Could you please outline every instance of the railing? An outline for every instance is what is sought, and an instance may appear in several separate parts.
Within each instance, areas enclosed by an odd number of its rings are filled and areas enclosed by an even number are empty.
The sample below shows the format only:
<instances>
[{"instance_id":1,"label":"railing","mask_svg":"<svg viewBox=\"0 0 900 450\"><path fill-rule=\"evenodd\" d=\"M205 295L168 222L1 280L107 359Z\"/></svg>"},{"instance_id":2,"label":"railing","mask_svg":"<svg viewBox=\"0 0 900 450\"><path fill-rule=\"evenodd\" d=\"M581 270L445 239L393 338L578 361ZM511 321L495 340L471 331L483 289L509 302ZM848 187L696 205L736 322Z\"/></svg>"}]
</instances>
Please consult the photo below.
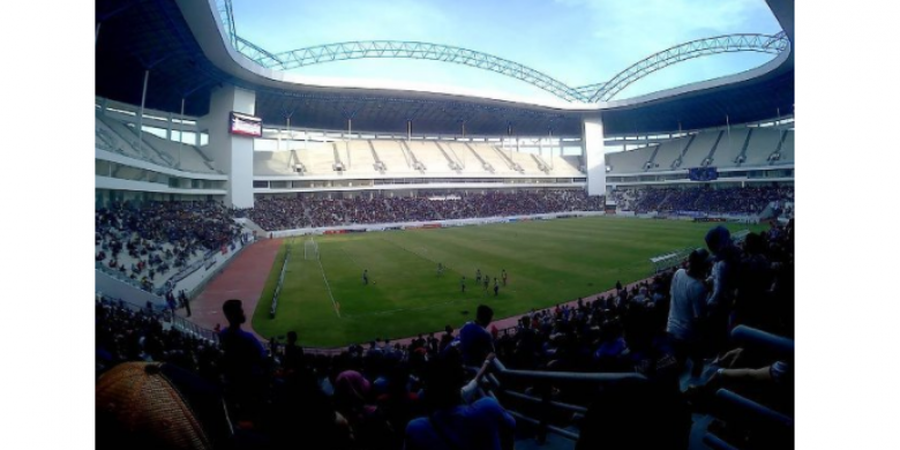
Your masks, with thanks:
<instances>
[{"instance_id":1,"label":"railing","mask_svg":"<svg viewBox=\"0 0 900 450\"><path fill-rule=\"evenodd\" d=\"M151 289L145 288L139 281L132 279L117 269L110 268L104 263L97 261L95 264L95 268L118 280L130 285L138 289L155 295L155 292Z\"/></svg>"},{"instance_id":2,"label":"railing","mask_svg":"<svg viewBox=\"0 0 900 450\"><path fill-rule=\"evenodd\" d=\"M716 391L715 398L721 403L737 413L739 417L754 424L754 429L760 429L764 431L791 431L794 426L794 418L736 393L723 388ZM733 340L739 345L756 348L776 357L792 360L794 353L794 344L793 340L753 328L741 325L734 328L731 334ZM704 442L713 448L730 450L738 448L711 432L707 432L704 436Z\"/></svg>"},{"instance_id":3,"label":"railing","mask_svg":"<svg viewBox=\"0 0 900 450\"><path fill-rule=\"evenodd\" d=\"M497 152L501 158L508 166L512 170L519 172L523 171L522 167L516 162L512 160L512 158L504 152L504 150L496 146L491 146L491 148Z\"/></svg>"},{"instance_id":4,"label":"railing","mask_svg":"<svg viewBox=\"0 0 900 450\"><path fill-rule=\"evenodd\" d=\"M439 142L435 141L435 143L438 148L448 162L449 169L459 172L462 168L459 163L452 158L450 156L444 148Z\"/></svg>"},{"instance_id":5,"label":"railing","mask_svg":"<svg viewBox=\"0 0 900 450\"><path fill-rule=\"evenodd\" d=\"M194 337L205 339L211 342L218 343L218 335L212 330L202 327L191 321L174 314L171 315L172 327L184 333L193 335Z\"/></svg>"},{"instance_id":6,"label":"railing","mask_svg":"<svg viewBox=\"0 0 900 450\"><path fill-rule=\"evenodd\" d=\"M409 154L409 159L411 159L413 169L421 171L425 171L426 167L416 156L409 146L406 141L400 140L401 149L405 149L405 152Z\"/></svg>"},{"instance_id":7,"label":"railing","mask_svg":"<svg viewBox=\"0 0 900 450\"><path fill-rule=\"evenodd\" d=\"M148 309L146 305L139 305L123 299L102 295L102 300L133 311L153 314L160 321L170 323L173 328L181 332L192 336L196 338L204 339L213 343L218 343L218 335L213 331L200 326L184 318L178 316L168 309Z\"/></svg>"},{"instance_id":8,"label":"railing","mask_svg":"<svg viewBox=\"0 0 900 450\"><path fill-rule=\"evenodd\" d=\"M706 166L711 165L714 159L714 155L725 133L724 129L723 131L719 131L718 135L713 145L708 154L704 159L700 165Z\"/></svg>"},{"instance_id":9,"label":"railing","mask_svg":"<svg viewBox=\"0 0 900 450\"><path fill-rule=\"evenodd\" d=\"M372 141L371 140L367 140L368 145L374 160L374 166L373 164L375 170L384 173L387 169L387 168L383 161L380 158L376 150Z\"/></svg>"},{"instance_id":10,"label":"railing","mask_svg":"<svg viewBox=\"0 0 900 450\"><path fill-rule=\"evenodd\" d=\"M483 159L481 155L468 143L464 143L465 145L480 162L484 170L493 173L495 171L492 165Z\"/></svg>"},{"instance_id":11,"label":"railing","mask_svg":"<svg viewBox=\"0 0 900 450\"><path fill-rule=\"evenodd\" d=\"M553 433L568 439L578 441L580 434L575 432L550 424L551 415L557 410L561 410L584 415L587 411L587 406L575 405L554 400L552 394L552 382L601 383L618 382L628 380L647 380L643 375L635 372L629 373L592 373L521 370L507 369L500 360L495 359L491 361L490 370L484 378L481 388L486 395L496 398L496 394L526 402L540 405L538 417L531 417L518 411L508 410L510 414L518 420L529 423L537 427L537 440L540 444L545 442L548 433ZM497 377L513 380L526 380L534 383L535 391L541 395L535 396L513 390L503 385ZM470 367L470 372L478 369Z\"/></svg>"}]
</instances>

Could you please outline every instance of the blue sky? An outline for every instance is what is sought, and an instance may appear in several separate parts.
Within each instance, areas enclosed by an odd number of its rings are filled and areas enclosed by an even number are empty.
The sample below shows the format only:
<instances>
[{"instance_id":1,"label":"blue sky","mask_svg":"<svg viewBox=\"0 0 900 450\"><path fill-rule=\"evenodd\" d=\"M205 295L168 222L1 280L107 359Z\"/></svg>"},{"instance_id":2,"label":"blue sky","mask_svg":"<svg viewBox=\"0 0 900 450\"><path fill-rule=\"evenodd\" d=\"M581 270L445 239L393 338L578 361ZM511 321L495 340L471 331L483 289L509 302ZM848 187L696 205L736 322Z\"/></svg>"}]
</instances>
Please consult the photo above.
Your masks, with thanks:
<instances>
[{"instance_id":1,"label":"blue sky","mask_svg":"<svg viewBox=\"0 0 900 450\"><path fill-rule=\"evenodd\" d=\"M271 0L233 0L236 29L239 35L273 52L342 41L385 39L422 41L464 47L502 57L534 68L572 86L601 82L650 54L693 39L743 32L774 34L781 29L764 0L580 0L343 0L321 1ZM375 59L328 63L296 69L297 73L311 76L356 79L390 79L491 91L540 99L556 99L552 95L523 82L484 70L446 63L397 59L379 60ZM771 59L771 54L739 53L699 58L658 71L621 92L617 98L624 98L751 69Z\"/></svg>"}]
</instances>

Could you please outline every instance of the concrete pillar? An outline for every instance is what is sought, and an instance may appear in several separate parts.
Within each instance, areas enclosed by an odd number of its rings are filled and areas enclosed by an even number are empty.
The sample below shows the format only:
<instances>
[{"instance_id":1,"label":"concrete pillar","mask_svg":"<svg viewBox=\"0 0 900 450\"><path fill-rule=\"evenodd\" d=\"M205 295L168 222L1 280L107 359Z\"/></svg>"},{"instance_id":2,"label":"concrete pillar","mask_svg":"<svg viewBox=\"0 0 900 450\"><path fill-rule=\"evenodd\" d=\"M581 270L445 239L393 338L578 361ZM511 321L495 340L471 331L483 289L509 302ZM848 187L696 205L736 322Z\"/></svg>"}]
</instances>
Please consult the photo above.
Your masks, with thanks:
<instances>
[{"instance_id":1,"label":"concrete pillar","mask_svg":"<svg viewBox=\"0 0 900 450\"><path fill-rule=\"evenodd\" d=\"M253 186L253 138L231 134L229 130L230 126L230 115L232 111L255 116L255 92L231 86L223 86L214 91L211 96L209 112L202 120L208 130L208 150L220 169L229 176L226 186L225 204L237 208L247 208L254 206ZM199 140L199 131L196 138Z\"/></svg>"},{"instance_id":2,"label":"concrete pillar","mask_svg":"<svg viewBox=\"0 0 900 450\"><path fill-rule=\"evenodd\" d=\"M602 195L606 194L606 171L603 124L601 118L584 119L582 140L584 160L587 174L587 191L589 196Z\"/></svg>"}]
</instances>

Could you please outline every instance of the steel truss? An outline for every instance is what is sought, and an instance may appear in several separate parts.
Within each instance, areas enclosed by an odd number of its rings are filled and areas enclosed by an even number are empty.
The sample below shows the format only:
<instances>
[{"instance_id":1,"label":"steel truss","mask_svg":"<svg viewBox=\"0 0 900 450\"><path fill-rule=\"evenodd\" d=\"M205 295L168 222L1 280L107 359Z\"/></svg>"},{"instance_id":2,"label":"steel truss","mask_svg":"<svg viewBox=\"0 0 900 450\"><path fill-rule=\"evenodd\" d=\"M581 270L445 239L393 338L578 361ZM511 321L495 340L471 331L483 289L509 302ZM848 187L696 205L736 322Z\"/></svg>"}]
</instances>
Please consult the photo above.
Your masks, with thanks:
<instances>
[{"instance_id":1,"label":"steel truss","mask_svg":"<svg viewBox=\"0 0 900 450\"><path fill-rule=\"evenodd\" d=\"M588 102L609 101L628 86L654 72L674 64L699 57L723 53L742 52L756 52L777 54L790 49L790 42L783 31L775 35L753 34L733 34L695 40L675 46L652 55L634 64L616 75L609 81L605 83L590 96ZM583 94L585 88L593 86L584 86L576 89Z\"/></svg>"},{"instance_id":2,"label":"steel truss","mask_svg":"<svg viewBox=\"0 0 900 450\"><path fill-rule=\"evenodd\" d=\"M427 42L383 40L342 42L303 48L280 53L272 53L237 35L235 31L231 0L217 0L218 11L228 39L237 51L264 68L287 70L329 62L360 59L387 58L398 58L440 61L465 65L502 74L531 84L569 102L597 103L611 100L628 86L657 71L677 63L700 57L724 53L749 52L776 54L790 50L791 43L783 31L775 35L755 34L733 34L700 39L681 44L648 56L615 75L609 81L576 87L572 87L542 72L509 60L470 49Z\"/></svg>"},{"instance_id":3,"label":"steel truss","mask_svg":"<svg viewBox=\"0 0 900 450\"><path fill-rule=\"evenodd\" d=\"M380 58L399 58L440 61L460 64L495 72L529 83L568 101L581 101L584 97L568 85L541 72L518 63L492 55L460 47L413 41L395 41L387 40L342 42L298 49L276 54L262 54L259 48L240 38L241 43L237 49L263 67L287 70L334 61Z\"/></svg>"}]
</instances>

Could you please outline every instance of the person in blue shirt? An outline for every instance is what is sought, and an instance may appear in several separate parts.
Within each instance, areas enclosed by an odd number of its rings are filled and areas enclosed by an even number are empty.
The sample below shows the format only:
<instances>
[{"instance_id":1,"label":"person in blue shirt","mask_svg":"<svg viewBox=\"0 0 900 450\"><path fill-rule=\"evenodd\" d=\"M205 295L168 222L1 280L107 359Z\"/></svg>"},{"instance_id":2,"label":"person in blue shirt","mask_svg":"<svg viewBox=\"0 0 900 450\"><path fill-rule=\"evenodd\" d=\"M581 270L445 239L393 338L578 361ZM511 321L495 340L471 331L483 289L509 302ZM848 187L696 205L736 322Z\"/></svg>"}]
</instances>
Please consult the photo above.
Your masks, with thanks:
<instances>
[{"instance_id":1,"label":"person in blue shirt","mask_svg":"<svg viewBox=\"0 0 900 450\"><path fill-rule=\"evenodd\" d=\"M261 400L261 391L264 385L264 360L266 356L266 350L253 334L241 329L241 325L246 322L241 300L235 299L229 299L223 303L223 313L228 321L229 325L219 333L219 343L223 351L222 366L226 384L226 395L239 409L240 415L247 416L252 416L259 412L258 408Z\"/></svg>"},{"instance_id":2,"label":"person in blue shirt","mask_svg":"<svg viewBox=\"0 0 900 450\"><path fill-rule=\"evenodd\" d=\"M464 363L467 365L477 365L481 364L489 353L494 352L493 340L486 328L491 322L493 315L493 311L488 305L479 305L477 309L475 321L466 323L460 330L459 335L460 346Z\"/></svg>"},{"instance_id":3,"label":"person in blue shirt","mask_svg":"<svg viewBox=\"0 0 900 450\"><path fill-rule=\"evenodd\" d=\"M515 420L495 399L488 397L476 401L470 405L463 405L461 390L466 381L465 372L458 355L454 352L449 352L431 362L426 373L424 398L429 414L411 421L406 428L405 450L498 450L512 448Z\"/></svg>"}]
</instances>

